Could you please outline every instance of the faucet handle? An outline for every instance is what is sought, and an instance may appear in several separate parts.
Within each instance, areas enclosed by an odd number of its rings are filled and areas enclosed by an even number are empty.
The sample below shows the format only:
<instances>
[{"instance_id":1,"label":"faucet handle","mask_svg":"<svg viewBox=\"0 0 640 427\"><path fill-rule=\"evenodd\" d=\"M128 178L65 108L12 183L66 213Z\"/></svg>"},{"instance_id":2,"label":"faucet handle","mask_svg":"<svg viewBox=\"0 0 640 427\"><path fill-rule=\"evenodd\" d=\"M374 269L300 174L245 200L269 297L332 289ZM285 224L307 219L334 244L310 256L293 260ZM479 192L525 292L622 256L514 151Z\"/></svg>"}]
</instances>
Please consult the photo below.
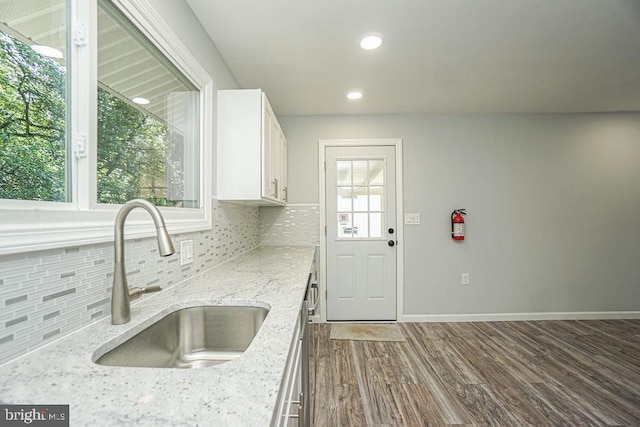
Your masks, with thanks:
<instances>
[{"instance_id":1,"label":"faucet handle","mask_svg":"<svg viewBox=\"0 0 640 427\"><path fill-rule=\"evenodd\" d=\"M157 286L141 287L143 288L138 287L130 288L129 291L129 295L130 299L135 299L146 293L157 292L162 290L162 286Z\"/></svg>"}]
</instances>

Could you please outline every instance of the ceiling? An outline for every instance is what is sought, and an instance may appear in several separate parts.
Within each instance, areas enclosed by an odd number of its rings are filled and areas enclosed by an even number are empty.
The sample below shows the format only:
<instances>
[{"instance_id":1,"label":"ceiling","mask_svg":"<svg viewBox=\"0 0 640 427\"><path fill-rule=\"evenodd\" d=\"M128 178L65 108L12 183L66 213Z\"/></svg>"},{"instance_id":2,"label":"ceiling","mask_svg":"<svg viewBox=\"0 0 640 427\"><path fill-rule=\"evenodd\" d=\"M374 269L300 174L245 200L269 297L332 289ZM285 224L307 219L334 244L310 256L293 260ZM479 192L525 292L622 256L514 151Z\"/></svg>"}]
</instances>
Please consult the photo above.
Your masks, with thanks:
<instances>
[{"instance_id":1,"label":"ceiling","mask_svg":"<svg viewBox=\"0 0 640 427\"><path fill-rule=\"evenodd\" d=\"M150 113L165 123L171 124L174 128L181 129L185 126L185 102L193 102L190 93L197 89L180 76L178 71L151 46L115 8L105 1L100 1L98 9L98 78L100 86L135 107ZM44 45L56 48L64 54L62 59L54 59L66 67L67 27L66 22L67 4L64 0L0 0L0 30L9 34L23 43ZM134 104L131 99L137 97L145 97L151 102L147 105L142 106Z\"/></svg>"},{"instance_id":2,"label":"ceiling","mask_svg":"<svg viewBox=\"0 0 640 427\"><path fill-rule=\"evenodd\" d=\"M640 0L261 0L186 0L218 48L242 88L263 88L278 115L333 114L482 113L594 112L609 111L640 111ZM364 51L359 46L359 38L370 33L380 33L385 43L376 51ZM365 96L360 101L349 101L345 95L351 89L361 89Z\"/></svg>"}]
</instances>

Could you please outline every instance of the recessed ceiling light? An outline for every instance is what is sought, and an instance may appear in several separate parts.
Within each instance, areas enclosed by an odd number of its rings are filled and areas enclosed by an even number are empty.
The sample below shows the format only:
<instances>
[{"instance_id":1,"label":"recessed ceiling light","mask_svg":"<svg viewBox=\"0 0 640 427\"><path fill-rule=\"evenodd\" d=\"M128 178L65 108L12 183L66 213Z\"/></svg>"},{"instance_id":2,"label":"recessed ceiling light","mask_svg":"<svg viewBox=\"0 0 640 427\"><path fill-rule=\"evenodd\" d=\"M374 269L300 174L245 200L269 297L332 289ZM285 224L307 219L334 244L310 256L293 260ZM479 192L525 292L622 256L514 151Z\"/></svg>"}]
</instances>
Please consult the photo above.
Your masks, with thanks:
<instances>
[{"instance_id":1,"label":"recessed ceiling light","mask_svg":"<svg viewBox=\"0 0 640 427\"><path fill-rule=\"evenodd\" d=\"M38 53L45 56L58 59L63 58L63 53L59 50L55 48L49 46L43 45L31 45L32 49Z\"/></svg>"},{"instance_id":2,"label":"recessed ceiling light","mask_svg":"<svg viewBox=\"0 0 640 427\"><path fill-rule=\"evenodd\" d=\"M361 47L366 50L372 50L376 49L380 47L383 41L381 36L376 35L370 35L361 39L360 44Z\"/></svg>"},{"instance_id":3,"label":"recessed ceiling light","mask_svg":"<svg viewBox=\"0 0 640 427\"><path fill-rule=\"evenodd\" d=\"M352 91L347 94L347 98L353 100L357 100L362 98L363 97L363 93L359 91Z\"/></svg>"},{"instance_id":4,"label":"recessed ceiling light","mask_svg":"<svg viewBox=\"0 0 640 427\"><path fill-rule=\"evenodd\" d=\"M131 99L132 101L133 102L140 105L146 105L150 103L150 102L148 99L140 97L136 97Z\"/></svg>"}]
</instances>

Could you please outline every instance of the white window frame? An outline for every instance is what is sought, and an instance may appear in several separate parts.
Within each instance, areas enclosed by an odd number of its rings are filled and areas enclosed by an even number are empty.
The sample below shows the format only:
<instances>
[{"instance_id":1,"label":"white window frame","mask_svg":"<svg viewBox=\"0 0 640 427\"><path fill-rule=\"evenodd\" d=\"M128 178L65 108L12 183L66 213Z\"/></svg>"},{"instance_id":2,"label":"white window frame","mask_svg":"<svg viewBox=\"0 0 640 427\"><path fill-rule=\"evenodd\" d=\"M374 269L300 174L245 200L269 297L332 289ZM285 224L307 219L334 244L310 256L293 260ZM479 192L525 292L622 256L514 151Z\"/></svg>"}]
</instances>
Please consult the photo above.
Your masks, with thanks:
<instances>
[{"instance_id":1,"label":"white window frame","mask_svg":"<svg viewBox=\"0 0 640 427\"><path fill-rule=\"evenodd\" d=\"M71 60L67 71L70 75L70 96L71 108L70 117L74 149L76 138L85 135L87 139L87 155L83 157L69 156L72 185L70 192L72 199L71 203L18 200L0 200L0 255L113 241L114 216L122 205L97 204L97 36L97 0L71 0L68 29L71 34L70 53ZM200 188L200 208L160 208L169 232L173 234L206 230L211 229L211 213L213 156L214 108L215 86L213 80L154 9L148 0L110 0L200 91ZM125 235L127 239L155 236L155 229L148 214L134 210L127 221ZM79 27L85 28L86 39L78 43L73 40Z\"/></svg>"}]
</instances>

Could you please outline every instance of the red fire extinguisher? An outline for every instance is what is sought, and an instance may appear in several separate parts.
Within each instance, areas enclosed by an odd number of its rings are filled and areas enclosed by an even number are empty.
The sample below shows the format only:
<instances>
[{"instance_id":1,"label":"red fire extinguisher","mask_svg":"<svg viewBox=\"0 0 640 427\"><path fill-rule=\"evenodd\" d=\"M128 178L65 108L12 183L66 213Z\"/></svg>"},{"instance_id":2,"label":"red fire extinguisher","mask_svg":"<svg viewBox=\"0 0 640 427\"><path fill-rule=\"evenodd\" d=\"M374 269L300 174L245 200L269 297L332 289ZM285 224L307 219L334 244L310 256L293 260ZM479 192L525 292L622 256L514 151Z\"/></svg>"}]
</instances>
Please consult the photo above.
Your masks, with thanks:
<instances>
[{"instance_id":1,"label":"red fire extinguisher","mask_svg":"<svg viewBox=\"0 0 640 427\"><path fill-rule=\"evenodd\" d=\"M466 215L465 209L457 209L452 212L451 217L452 236L453 240L464 240L465 232L465 223L463 215Z\"/></svg>"}]
</instances>

